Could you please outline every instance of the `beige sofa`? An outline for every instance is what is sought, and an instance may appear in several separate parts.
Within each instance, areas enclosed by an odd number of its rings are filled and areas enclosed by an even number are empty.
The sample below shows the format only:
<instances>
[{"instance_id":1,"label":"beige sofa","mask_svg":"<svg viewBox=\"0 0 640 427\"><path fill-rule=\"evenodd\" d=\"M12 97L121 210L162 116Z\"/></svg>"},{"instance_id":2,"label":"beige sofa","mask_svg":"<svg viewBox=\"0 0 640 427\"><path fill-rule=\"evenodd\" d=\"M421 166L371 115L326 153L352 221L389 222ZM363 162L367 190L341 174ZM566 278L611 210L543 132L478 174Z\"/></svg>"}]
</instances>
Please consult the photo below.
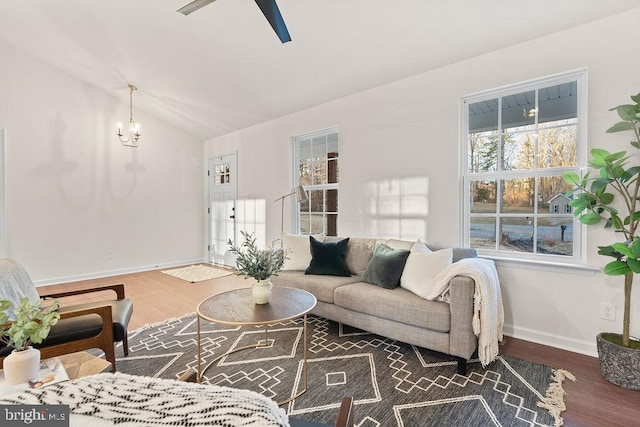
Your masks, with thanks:
<instances>
[{"instance_id":1,"label":"beige sofa","mask_svg":"<svg viewBox=\"0 0 640 427\"><path fill-rule=\"evenodd\" d=\"M422 298L403 288L388 289L364 282L362 278L376 243L384 243L396 249L410 249L415 242L359 238L350 238L346 258L346 265L353 275L346 277L307 274L302 270L292 270L282 271L272 278L273 285L300 288L312 293L319 301L311 313L374 333L456 357L458 362L458 373L466 376L466 363L477 349L478 341L472 329L473 301L475 282L471 277L457 276L450 281L450 302L432 301ZM453 263L463 258L478 256L476 250L469 248L453 248Z\"/></svg>"}]
</instances>

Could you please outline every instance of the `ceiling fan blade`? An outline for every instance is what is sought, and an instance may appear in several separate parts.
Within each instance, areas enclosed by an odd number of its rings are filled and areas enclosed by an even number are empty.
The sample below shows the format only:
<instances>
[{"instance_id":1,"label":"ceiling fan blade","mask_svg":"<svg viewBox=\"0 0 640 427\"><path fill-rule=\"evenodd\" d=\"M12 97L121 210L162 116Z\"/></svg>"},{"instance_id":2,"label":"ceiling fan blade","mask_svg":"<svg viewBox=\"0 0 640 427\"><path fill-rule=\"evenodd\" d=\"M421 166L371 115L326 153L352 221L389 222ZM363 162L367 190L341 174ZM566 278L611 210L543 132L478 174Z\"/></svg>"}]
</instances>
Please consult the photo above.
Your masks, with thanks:
<instances>
[{"instance_id":1,"label":"ceiling fan blade","mask_svg":"<svg viewBox=\"0 0 640 427\"><path fill-rule=\"evenodd\" d=\"M183 7L177 10L177 12L181 13L184 15L188 15L193 12L215 1L216 0L195 0Z\"/></svg>"},{"instance_id":2,"label":"ceiling fan blade","mask_svg":"<svg viewBox=\"0 0 640 427\"><path fill-rule=\"evenodd\" d=\"M277 5L275 0L255 0L256 4L258 5L281 41L283 43L291 41L291 38L282 16Z\"/></svg>"}]
</instances>

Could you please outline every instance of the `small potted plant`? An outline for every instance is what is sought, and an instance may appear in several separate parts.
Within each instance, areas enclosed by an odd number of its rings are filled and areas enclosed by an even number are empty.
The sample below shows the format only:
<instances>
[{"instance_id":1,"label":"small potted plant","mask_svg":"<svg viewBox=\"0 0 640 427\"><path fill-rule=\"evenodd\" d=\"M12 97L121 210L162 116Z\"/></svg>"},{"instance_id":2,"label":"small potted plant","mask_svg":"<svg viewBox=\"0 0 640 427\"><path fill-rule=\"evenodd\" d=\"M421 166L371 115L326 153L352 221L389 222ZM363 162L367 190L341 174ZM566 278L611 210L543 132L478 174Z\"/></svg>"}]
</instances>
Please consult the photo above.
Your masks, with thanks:
<instances>
[{"instance_id":1,"label":"small potted plant","mask_svg":"<svg viewBox=\"0 0 640 427\"><path fill-rule=\"evenodd\" d=\"M630 97L634 103L622 105L613 108L622 120L608 129L607 133L630 131L634 137L630 144L635 152L630 154L626 151L612 153L603 149L591 149L590 169L596 173L592 177L588 171L582 178L573 172L568 172L563 175L564 181L572 185L575 189L565 194L572 199L569 204L573 207L573 214L582 224L589 225L603 224L605 228L611 228L617 233L618 241L606 246L599 246L598 254L613 258L603 269L606 275L624 276L624 308L622 334L612 333L602 333L597 336L597 344L602 373L605 379L619 386L632 389L640 389L640 342L630 338L630 320L632 287L634 275L640 272L640 163L637 156L640 152L640 94Z\"/></svg>"},{"instance_id":2,"label":"small potted plant","mask_svg":"<svg viewBox=\"0 0 640 427\"><path fill-rule=\"evenodd\" d=\"M36 375L39 369L40 361L40 351L31 347L31 343L40 344L49 334L51 327L57 323L60 317L58 312L59 304L56 300L45 310L42 309L42 299L32 304L28 298L23 298L19 306L14 309L16 319L9 319L9 310L13 305L9 300L0 300L0 341L15 349L3 360L3 367L5 378L9 384L16 384L28 381Z\"/></svg>"},{"instance_id":3,"label":"small potted plant","mask_svg":"<svg viewBox=\"0 0 640 427\"><path fill-rule=\"evenodd\" d=\"M261 249L256 246L256 239L252 233L241 231L244 241L238 248L230 239L228 243L230 251L237 255L236 262L237 274L253 278L255 281L252 287L252 299L255 304L267 304L270 300L272 284L269 278L279 272L283 265L286 258L286 254L284 250L280 248L271 248Z\"/></svg>"}]
</instances>

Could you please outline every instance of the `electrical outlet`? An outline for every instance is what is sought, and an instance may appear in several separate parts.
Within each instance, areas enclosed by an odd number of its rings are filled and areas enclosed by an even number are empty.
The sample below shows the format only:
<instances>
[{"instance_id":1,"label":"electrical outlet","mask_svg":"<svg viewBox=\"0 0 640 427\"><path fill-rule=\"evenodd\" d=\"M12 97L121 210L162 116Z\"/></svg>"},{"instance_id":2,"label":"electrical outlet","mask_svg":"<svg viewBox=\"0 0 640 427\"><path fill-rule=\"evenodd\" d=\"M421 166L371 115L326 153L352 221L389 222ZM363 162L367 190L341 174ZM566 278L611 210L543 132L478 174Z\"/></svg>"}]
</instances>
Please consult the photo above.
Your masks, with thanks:
<instances>
[{"instance_id":1,"label":"electrical outlet","mask_svg":"<svg viewBox=\"0 0 640 427\"><path fill-rule=\"evenodd\" d=\"M615 320L616 310L615 305L608 303L602 302L601 305L601 317L602 319L614 321Z\"/></svg>"},{"instance_id":2,"label":"electrical outlet","mask_svg":"<svg viewBox=\"0 0 640 427\"><path fill-rule=\"evenodd\" d=\"M106 252L106 257L108 260L112 260L113 258L113 251L110 250Z\"/></svg>"}]
</instances>

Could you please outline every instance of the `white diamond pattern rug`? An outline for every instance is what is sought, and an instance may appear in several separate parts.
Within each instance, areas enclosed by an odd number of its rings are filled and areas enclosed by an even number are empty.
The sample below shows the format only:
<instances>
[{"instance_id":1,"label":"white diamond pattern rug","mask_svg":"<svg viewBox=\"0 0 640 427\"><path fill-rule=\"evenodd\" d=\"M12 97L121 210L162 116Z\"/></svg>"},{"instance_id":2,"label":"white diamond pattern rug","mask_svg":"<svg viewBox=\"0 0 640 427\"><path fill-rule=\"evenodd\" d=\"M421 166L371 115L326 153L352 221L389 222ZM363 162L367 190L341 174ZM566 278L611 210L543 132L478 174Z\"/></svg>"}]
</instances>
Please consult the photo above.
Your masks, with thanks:
<instances>
[{"instance_id":1,"label":"white diamond pattern rug","mask_svg":"<svg viewBox=\"0 0 640 427\"><path fill-rule=\"evenodd\" d=\"M553 426L557 422L548 411L539 407L550 384L561 388L561 379L554 382L552 368L501 355L484 369L477 360L470 361L467 376L458 375L456 361L450 357L310 315L308 319L308 391L283 407L292 417L332 425L343 395L354 396L356 427L381 426ZM257 391L276 401L284 401L303 388L302 361L303 347L301 318L271 325L267 346L242 350L219 360L204 373L202 382ZM191 314L132 332L129 339L130 356L117 359L118 372L166 378L176 378L188 368L197 369L196 316ZM260 327L231 327L202 321L201 326L203 366L232 349L264 339L264 329Z\"/></svg>"}]
</instances>

